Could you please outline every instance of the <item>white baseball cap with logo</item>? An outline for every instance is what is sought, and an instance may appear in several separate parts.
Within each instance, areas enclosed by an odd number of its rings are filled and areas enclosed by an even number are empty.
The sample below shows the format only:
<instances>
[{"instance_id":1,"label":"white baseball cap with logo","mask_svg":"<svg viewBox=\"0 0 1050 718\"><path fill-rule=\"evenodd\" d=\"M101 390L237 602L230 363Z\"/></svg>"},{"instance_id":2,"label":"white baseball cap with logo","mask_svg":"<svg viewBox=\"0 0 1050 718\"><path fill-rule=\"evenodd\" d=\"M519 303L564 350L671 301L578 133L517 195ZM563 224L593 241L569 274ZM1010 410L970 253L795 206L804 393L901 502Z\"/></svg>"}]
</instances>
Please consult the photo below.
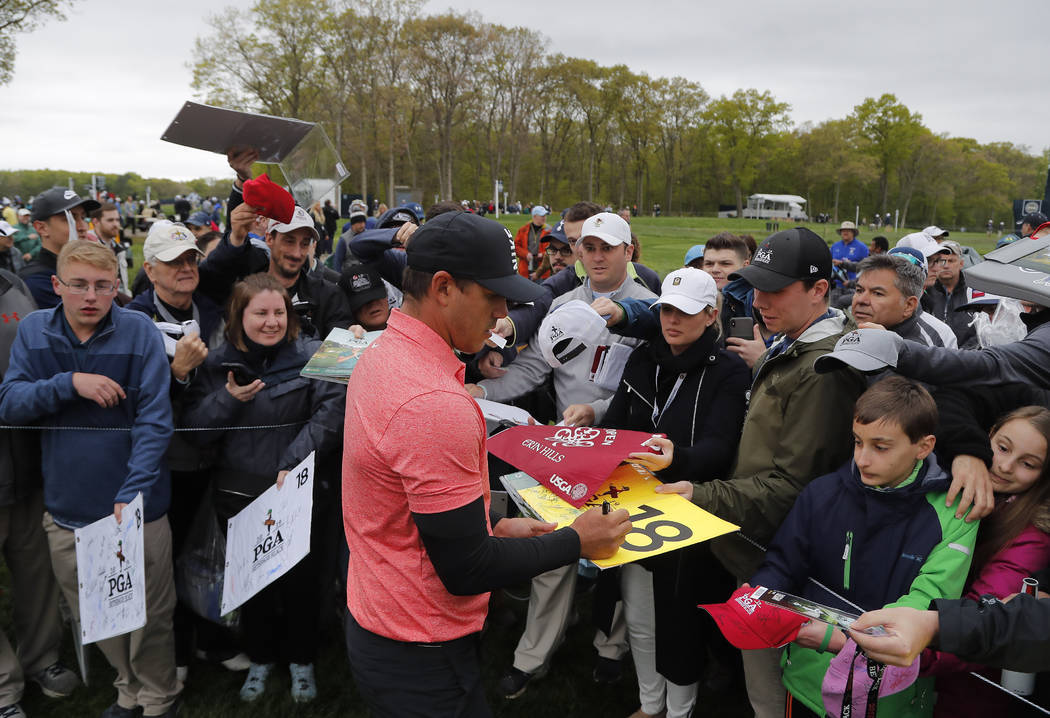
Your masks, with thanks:
<instances>
[{"instance_id":1,"label":"white baseball cap with logo","mask_svg":"<svg viewBox=\"0 0 1050 718\"><path fill-rule=\"evenodd\" d=\"M305 209L300 206L296 206L291 220L287 223L281 223L275 220L271 220L268 226L267 233L275 231L282 234L287 234L297 229L306 228L310 230L314 240L318 242L320 238L313 219Z\"/></svg>"},{"instance_id":2,"label":"white baseball cap with logo","mask_svg":"<svg viewBox=\"0 0 1050 718\"><path fill-rule=\"evenodd\" d=\"M183 225L169 220L160 220L152 224L143 246L144 261L151 263L172 261L187 251L195 251L202 257L204 253L197 247L196 238L190 230Z\"/></svg>"},{"instance_id":3,"label":"white baseball cap with logo","mask_svg":"<svg viewBox=\"0 0 1050 718\"><path fill-rule=\"evenodd\" d=\"M672 306L689 315L697 314L706 308L717 306L717 289L714 279L705 271L692 267L684 267L668 274L662 282L661 295L652 305L667 305Z\"/></svg>"},{"instance_id":4,"label":"white baseball cap with logo","mask_svg":"<svg viewBox=\"0 0 1050 718\"><path fill-rule=\"evenodd\" d=\"M616 246L624 244L631 244L631 234L630 225L619 215L608 212L601 212L585 220L580 233L581 240L587 237L595 237L612 246Z\"/></svg>"},{"instance_id":5,"label":"white baseball cap with logo","mask_svg":"<svg viewBox=\"0 0 1050 718\"><path fill-rule=\"evenodd\" d=\"M941 245L931 237L923 232L916 232L903 236L894 247L910 247L921 251L927 259L935 254L949 250Z\"/></svg>"},{"instance_id":6,"label":"white baseball cap with logo","mask_svg":"<svg viewBox=\"0 0 1050 718\"><path fill-rule=\"evenodd\" d=\"M587 303L581 300L571 300L549 311L541 324L536 336L537 343L542 355L551 367L557 368L569 362L583 352L587 347L600 345L606 331L606 321Z\"/></svg>"}]
</instances>

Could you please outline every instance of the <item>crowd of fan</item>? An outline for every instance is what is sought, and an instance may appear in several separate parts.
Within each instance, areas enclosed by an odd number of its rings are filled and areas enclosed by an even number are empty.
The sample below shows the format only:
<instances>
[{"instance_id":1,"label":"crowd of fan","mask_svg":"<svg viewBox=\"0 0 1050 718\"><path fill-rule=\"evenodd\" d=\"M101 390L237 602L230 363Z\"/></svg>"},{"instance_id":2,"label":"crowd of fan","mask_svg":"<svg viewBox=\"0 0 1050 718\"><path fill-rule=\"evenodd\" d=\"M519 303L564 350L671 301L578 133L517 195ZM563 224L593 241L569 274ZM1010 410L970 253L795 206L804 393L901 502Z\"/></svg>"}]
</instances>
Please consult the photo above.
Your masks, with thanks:
<instances>
[{"instance_id":1,"label":"crowd of fan","mask_svg":"<svg viewBox=\"0 0 1050 718\"><path fill-rule=\"evenodd\" d=\"M616 214L581 200L555 220L541 204L511 239L519 273L544 287L542 299L512 308L492 329L507 342L465 357L467 390L474 396L525 407L538 421L632 429L659 434L652 453L635 458L675 492L741 527L742 532L600 574L596 593L595 681L615 681L632 659L640 691L634 718L691 716L699 693L727 690L738 658L697 604L725 601L744 584L771 586L849 611L899 605L927 608L934 599L991 594L1003 599L1050 563L1050 401L1046 378L960 369L996 345L1018 342L1050 318L1048 309L972 290L961 270L979 257L935 226L906 236L892 248L883 236L863 245L853 224L845 221L833 247L803 227L778 232L764 240L723 232L688 250L680 268L663 279L643 264L629 209ZM330 202L296 210L288 223L263 217L241 197L255 156L248 151L229 157L238 176L228 200L176 197L173 221L132 198L85 198L59 187L5 208L0 228L0 422L21 428L0 431L0 538L11 574L15 651L0 634L0 717L17 718L26 678L52 696L70 696L80 680L59 662L62 602L79 615L73 530L120 510L140 492L144 495L147 625L97 644L116 673L117 698L104 717L176 715L195 658L248 672L239 696L250 703L262 696L273 667L288 664L296 702L316 698L315 662L329 604L345 606L346 556L340 493L344 403L355 400L335 384L304 379L299 372L331 329L381 330L402 299L406 247L417 228L440 214L475 210L455 202L373 209L355 200L344 227ZM237 632L196 615L176 598L173 564L206 516L221 526L313 451L318 459L310 556L241 607ZM813 623L785 649L743 651L743 666L755 715L824 714L821 680L846 638ZM514 699L545 674L574 613L578 569L574 563L534 577L523 634L509 663L497 689ZM1001 715L1007 698L965 673L975 669L996 680L996 671L929 650L913 686L879 701L889 715ZM866 376L851 362L813 362L848 345L857 327L880 329L952 356L938 376L899 360L896 372ZM580 355L549 357L538 337L546 317L574 302L590 305L608 324ZM593 382L593 352L618 347L627 359L617 388ZM123 234L147 228L141 269L130 283L131 249ZM1049 231L1045 217L1029 216L1020 236Z\"/></svg>"}]
</instances>

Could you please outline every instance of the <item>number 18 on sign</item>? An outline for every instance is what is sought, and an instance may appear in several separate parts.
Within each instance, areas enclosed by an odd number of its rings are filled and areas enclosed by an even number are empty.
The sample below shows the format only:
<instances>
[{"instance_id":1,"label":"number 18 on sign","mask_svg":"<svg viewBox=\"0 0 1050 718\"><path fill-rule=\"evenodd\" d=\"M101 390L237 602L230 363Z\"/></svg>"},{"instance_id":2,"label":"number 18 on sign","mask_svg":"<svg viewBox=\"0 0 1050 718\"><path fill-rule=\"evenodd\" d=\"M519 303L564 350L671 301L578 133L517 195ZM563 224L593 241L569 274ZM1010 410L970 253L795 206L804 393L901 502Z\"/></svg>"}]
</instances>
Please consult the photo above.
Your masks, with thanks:
<instances>
[{"instance_id":1,"label":"number 18 on sign","mask_svg":"<svg viewBox=\"0 0 1050 718\"><path fill-rule=\"evenodd\" d=\"M231 612L268 585L285 574L308 554L310 545L314 468L314 453L312 452L305 460L288 472L280 490L275 484L228 521L225 570L221 608L222 615Z\"/></svg>"}]
</instances>

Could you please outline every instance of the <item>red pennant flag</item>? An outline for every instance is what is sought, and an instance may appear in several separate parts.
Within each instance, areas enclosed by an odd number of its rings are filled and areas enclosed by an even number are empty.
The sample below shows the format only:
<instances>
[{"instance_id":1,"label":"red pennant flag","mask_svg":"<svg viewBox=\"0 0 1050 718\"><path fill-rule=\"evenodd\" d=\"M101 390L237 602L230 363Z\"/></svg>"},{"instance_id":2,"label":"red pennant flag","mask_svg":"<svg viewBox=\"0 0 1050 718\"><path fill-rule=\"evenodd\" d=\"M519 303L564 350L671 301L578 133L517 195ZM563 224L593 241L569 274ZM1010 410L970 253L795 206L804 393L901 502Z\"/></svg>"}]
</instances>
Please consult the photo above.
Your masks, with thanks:
<instances>
[{"instance_id":1,"label":"red pennant flag","mask_svg":"<svg viewBox=\"0 0 1050 718\"><path fill-rule=\"evenodd\" d=\"M630 453L647 450L641 445L653 435L643 432L591 427L567 427L536 425L522 425L510 428L488 439L487 446L490 452L544 484L565 501L578 508L605 482L618 465L624 461Z\"/></svg>"}]
</instances>

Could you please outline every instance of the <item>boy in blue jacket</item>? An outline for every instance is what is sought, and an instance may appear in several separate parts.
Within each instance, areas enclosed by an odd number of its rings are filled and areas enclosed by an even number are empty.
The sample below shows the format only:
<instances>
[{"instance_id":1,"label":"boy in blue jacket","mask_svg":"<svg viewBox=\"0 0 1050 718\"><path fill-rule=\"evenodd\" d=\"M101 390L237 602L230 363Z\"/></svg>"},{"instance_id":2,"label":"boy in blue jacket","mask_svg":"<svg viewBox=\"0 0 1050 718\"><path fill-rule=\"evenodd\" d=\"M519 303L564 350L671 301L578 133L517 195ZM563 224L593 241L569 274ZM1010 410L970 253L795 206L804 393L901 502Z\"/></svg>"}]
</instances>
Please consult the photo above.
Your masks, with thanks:
<instances>
[{"instance_id":1,"label":"boy in blue jacket","mask_svg":"<svg viewBox=\"0 0 1050 718\"><path fill-rule=\"evenodd\" d=\"M937 408L929 393L917 383L892 375L873 385L857 400L854 415L854 460L834 473L815 479L803 490L771 543L764 562L749 583L788 592L852 613L889 606L906 606L926 610L935 598L959 598L967 576L978 525L954 518L954 510L944 506L950 478L933 456ZM825 623L813 622L805 627L782 654L782 679L795 715L825 715L821 686L832 657L845 643L845 636ZM935 697L930 679L920 679L908 689L879 699L879 712L898 717L931 716Z\"/></svg>"},{"instance_id":2,"label":"boy in blue jacket","mask_svg":"<svg viewBox=\"0 0 1050 718\"><path fill-rule=\"evenodd\" d=\"M175 597L171 558L171 536L167 518L170 490L168 474L163 458L173 431L171 406L168 394L170 370L160 334L145 314L112 306L117 287L117 259L111 250L90 241L74 240L61 249L51 286L62 302L57 307L31 313L21 321L12 349L8 371L0 388L0 421L10 424L36 423L56 429L42 431L45 529L57 582L74 615L79 615L74 530L112 514L119 520L134 520L121 512L141 491L144 501L144 547L147 624L141 629L97 643L117 672L118 700L101 715L105 718L176 715L181 686L176 682L172 622ZM84 431L72 427L113 427L113 431Z\"/></svg>"}]
</instances>

